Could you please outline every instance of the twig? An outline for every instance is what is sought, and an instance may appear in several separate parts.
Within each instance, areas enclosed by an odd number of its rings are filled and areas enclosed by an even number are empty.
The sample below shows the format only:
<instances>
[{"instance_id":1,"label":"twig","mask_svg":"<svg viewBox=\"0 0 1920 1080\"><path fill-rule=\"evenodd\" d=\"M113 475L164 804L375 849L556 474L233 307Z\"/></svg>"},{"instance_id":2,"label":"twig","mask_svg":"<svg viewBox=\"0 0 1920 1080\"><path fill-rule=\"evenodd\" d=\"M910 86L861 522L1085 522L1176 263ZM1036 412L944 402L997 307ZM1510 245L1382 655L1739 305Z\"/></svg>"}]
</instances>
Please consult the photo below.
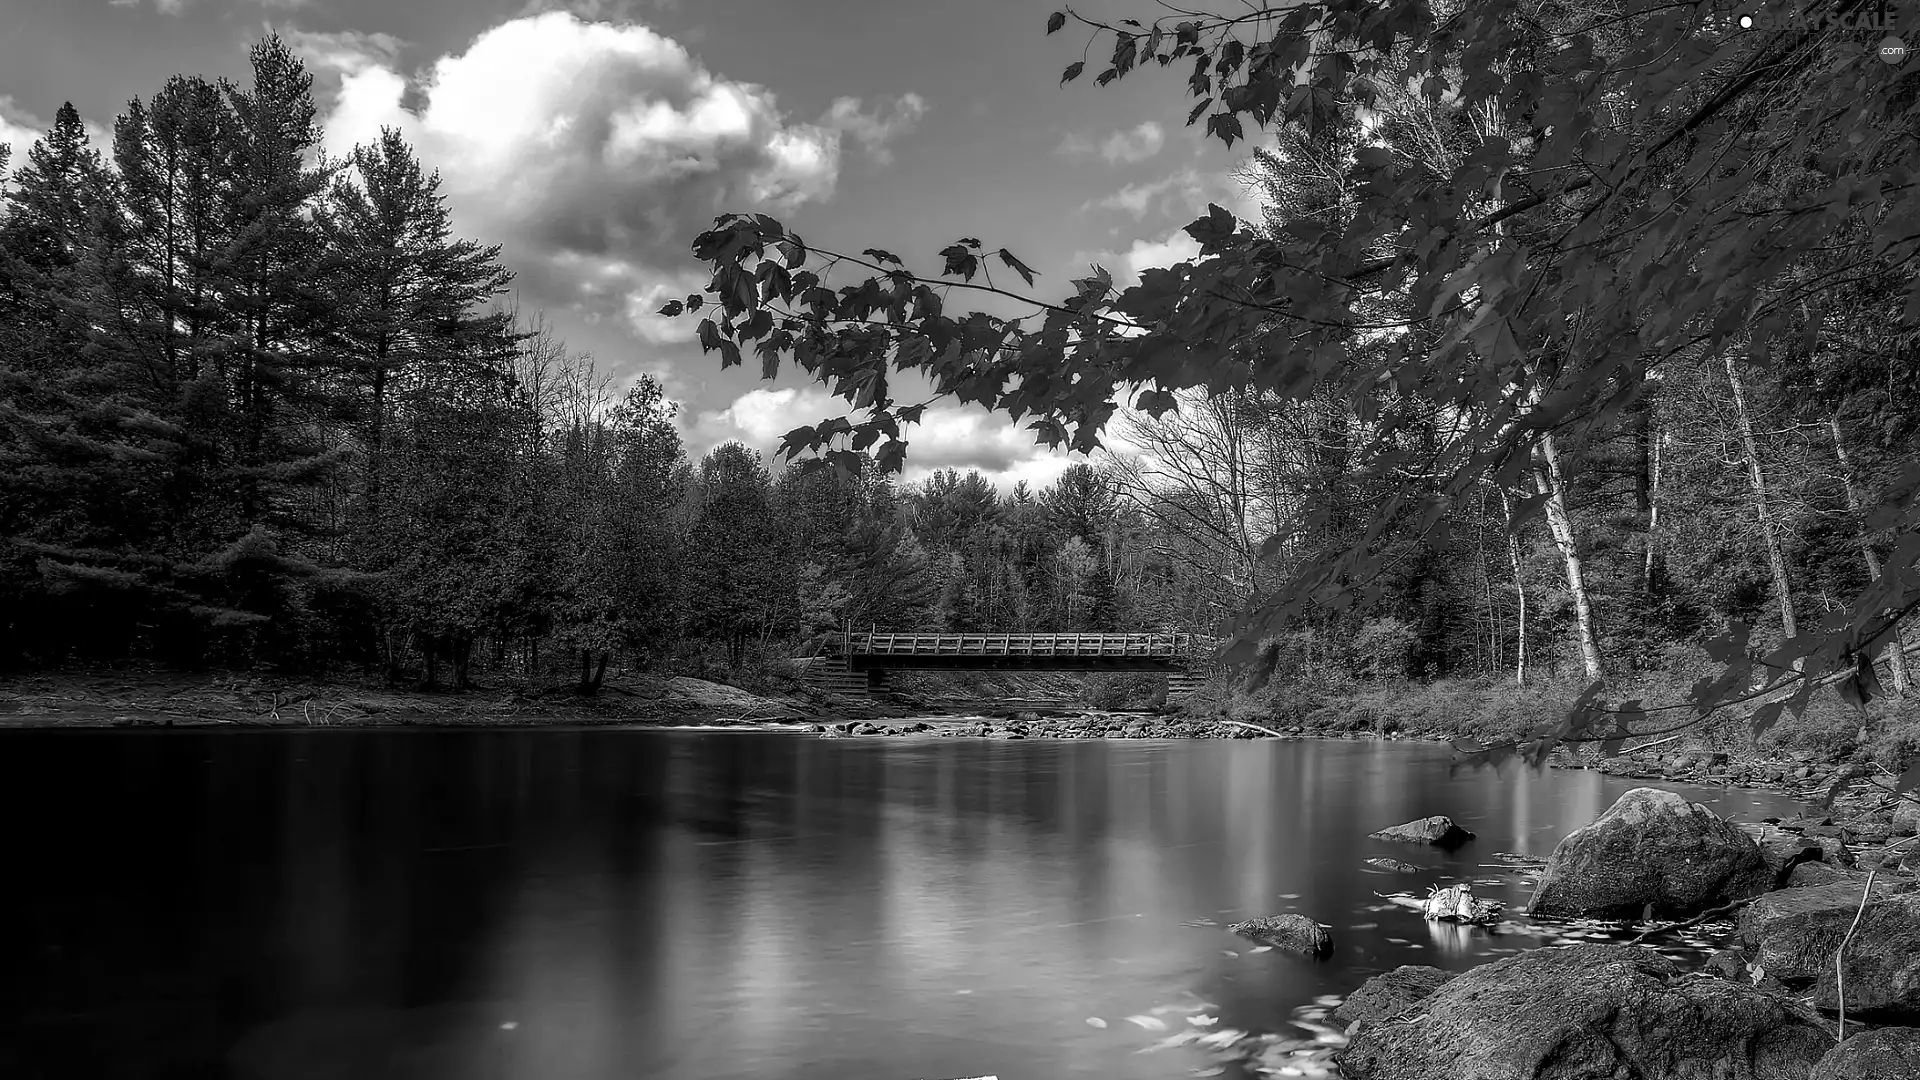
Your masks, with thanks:
<instances>
[{"instance_id":1,"label":"twig","mask_svg":"<svg viewBox=\"0 0 1920 1080\"><path fill-rule=\"evenodd\" d=\"M1731 913L1751 903L1759 897L1753 897L1710 910L1688 919L1663 926L1648 929L1631 940L1628 944L1638 944L1650 937L1700 924L1722 915Z\"/></svg>"},{"instance_id":2,"label":"twig","mask_svg":"<svg viewBox=\"0 0 1920 1080\"><path fill-rule=\"evenodd\" d=\"M1234 725L1261 731L1278 738L1286 738L1282 734L1269 728L1248 722L1226 719L1222 719L1215 721L1218 723Z\"/></svg>"},{"instance_id":3,"label":"twig","mask_svg":"<svg viewBox=\"0 0 1920 1080\"><path fill-rule=\"evenodd\" d=\"M1686 736L1689 732L1682 733L1630 748L1622 747L1621 754L1637 753L1656 746L1675 741Z\"/></svg>"},{"instance_id":4,"label":"twig","mask_svg":"<svg viewBox=\"0 0 1920 1080\"><path fill-rule=\"evenodd\" d=\"M1876 870L1870 869L1863 890L1861 900L1852 924L1836 950L1835 960L1836 976L1836 996L1838 1000L1838 1013L1839 1021L1836 1042L1843 1042L1845 1038L1845 1027L1846 1019L1844 985L1843 958L1844 952L1862 919L1870 897Z\"/></svg>"}]
</instances>

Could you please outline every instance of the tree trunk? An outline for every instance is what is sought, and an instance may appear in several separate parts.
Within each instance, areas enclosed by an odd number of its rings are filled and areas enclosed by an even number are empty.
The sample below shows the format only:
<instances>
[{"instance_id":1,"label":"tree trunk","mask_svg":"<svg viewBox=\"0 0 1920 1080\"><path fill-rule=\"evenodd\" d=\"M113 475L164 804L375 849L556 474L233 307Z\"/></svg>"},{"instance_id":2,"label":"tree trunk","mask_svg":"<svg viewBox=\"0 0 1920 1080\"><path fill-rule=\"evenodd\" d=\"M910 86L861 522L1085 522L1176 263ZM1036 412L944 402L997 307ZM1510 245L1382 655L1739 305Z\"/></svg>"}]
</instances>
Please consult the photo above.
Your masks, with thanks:
<instances>
[{"instance_id":1,"label":"tree trunk","mask_svg":"<svg viewBox=\"0 0 1920 1080\"><path fill-rule=\"evenodd\" d=\"M1864 503L1864 496L1859 487L1844 445L1842 430L1837 412L1829 415L1829 428L1844 482L1848 509L1857 521ZM1897 695L1905 696L1911 684L1911 677L1898 622L1891 628L1888 658L1893 686ZM1856 523L1861 551L1871 580L1878 581L1883 573L1880 559L1866 533Z\"/></svg>"},{"instance_id":2,"label":"tree trunk","mask_svg":"<svg viewBox=\"0 0 1920 1080\"><path fill-rule=\"evenodd\" d=\"M437 637L424 635L421 639L421 646L424 659L424 677L421 689L432 690L437 688L439 645Z\"/></svg>"},{"instance_id":3,"label":"tree trunk","mask_svg":"<svg viewBox=\"0 0 1920 1080\"><path fill-rule=\"evenodd\" d=\"M1746 402L1744 389L1734 358L1727 356L1725 366L1731 387L1736 419L1768 563L1773 579L1784 637L1789 640L1797 636L1797 620L1788 570L1768 498L1764 473Z\"/></svg>"},{"instance_id":4,"label":"tree trunk","mask_svg":"<svg viewBox=\"0 0 1920 1080\"><path fill-rule=\"evenodd\" d=\"M1642 468L1638 487L1647 523L1641 584L1643 592L1648 597L1657 596L1662 587L1663 569L1659 546L1660 505L1665 435L1658 422L1656 402L1649 402L1642 430Z\"/></svg>"},{"instance_id":5,"label":"tree trunk","mask_svg":"<svg viewBox=\"0 0 1920 1080\"><path fill-rule=\"evenodd\" d=\"M1527 622L1528 606L1523 574L1524 566L1517 528L1508 494L1503 485L1500 492L1506 525L1508 553L1513 575L1513 584L1517 600L1517 616L1515 673L1516 685L1525 686L1527 674Z\"/></svg>"},{"instance_id":6,"label":"tree trunk","mask_svg":"<svg viewBox=\"0 0 1920 1080\"><path fill-rule=\"evenodd\" d=\"M449 637L450 658L453 669L454 688L460 692L471 688L470 667L474 641L470 634L459 634Z\"/></svg>"},{"instance_id":7,"label":"tree trunk","mask_svg":"<svg viewBox=\"0 0 1920 1080\"><path fill-rule=\"evenodd\" d=\"M1555 441L1550 433L1542 436L1539 448L1540 458L1533 469L1537 492L1546 497L1546 512L1550 532L1565 564L1565 570L1576 613L1576 632L1585 674L1588 682L1599 682L1604 676L1589 594L1585 583L1581 557L1567 499Z\"/></svg>"}]
</instances>

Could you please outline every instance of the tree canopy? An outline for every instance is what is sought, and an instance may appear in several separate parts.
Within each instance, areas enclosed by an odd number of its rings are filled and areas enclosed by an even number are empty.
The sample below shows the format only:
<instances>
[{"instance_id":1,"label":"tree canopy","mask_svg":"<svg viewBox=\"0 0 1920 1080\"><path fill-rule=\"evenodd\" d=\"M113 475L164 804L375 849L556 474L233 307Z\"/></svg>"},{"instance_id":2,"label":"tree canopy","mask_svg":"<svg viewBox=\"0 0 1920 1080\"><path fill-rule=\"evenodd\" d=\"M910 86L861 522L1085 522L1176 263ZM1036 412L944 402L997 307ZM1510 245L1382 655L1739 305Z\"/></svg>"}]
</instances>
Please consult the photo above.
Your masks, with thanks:
<instances>
[{"instance_id":1,"label":"tree canopy","mask_svg":"<svg viewBox=\"0 0 1920 1080\"><path fill-rule=\"evenodd\" d=\"M1292 191L1272 222L1242 222L1216 204L1186 227L1202 254L1122 289L1100 268L1049 299L1003 287L1009 270L1031 291L1036 277L1019 255L968 236L941 250L939 272L917 273L886 249L846 252L810 245L766 214L724 214L692 246L714 273L705 292L667 303L665 315L700 314L699 341L729 367L754 350L767 378L793 363L859 413L789 432L782 451L830 466L900 468L925 403L898 400L891 377L912 371L941 399L977 404L1028 424L1043 444L1093 451L1122 405L1160 417L1187 391L1337 403L1354 421L1347 461L1381 493L1361 528L1333 530L1334 501L1302 507L1263 541L1258 557L1274 560L1303 536L1340 535L1297 559L1234 625L1228 659L1243 663L1309 605L1363 606L1380 595L1385 537L1400 526L1443 535L1451 512L1487 485L1520 490L1510 521L1547 515L1578 591L1578 538L1556 509L1565 488L1556 447L1616 427L1673 373L1721 362L1737 399L1745 381L1810 368L1837 380L1862 356L1911 355L1920 290L1912 265L1920 224L1913 172L1920 71L1880 61L1872 20L1824 18L1869 9L1858 0L1771 0L1763 5L1616 0L1595 5L1539 0L1328 0L1209 13L1165 7L1153 21L1101 22L1068 9L1047 16L1046 33L1075 29L1106 62L1096 86L1164 67L1184 72L1193 123L1230 147L1260 132L1332 166L1312 192ZM1608 703L1601 675L1572 710L1513 744L1461 747L1466 760L1497 762L1517 750L1536 763L1563 740L1618 747L1632 736L1682 728L1735 701L1753 702L1756 732L1830 683L1861 704L1878 692L1873 662L1898 640L1898 619L1920 605L1920 457L1891 461L1857 491L1857 527L1877 549L1879 570L1818 619L1795 620L1785 591L1779 636L1733 621L1709 648L1721 667L1663 720L1642 702ZM967 294L997 294L1033 304L1024 318L948 309ZM1755 466L1754 493L1765 522L1766 475ZM1088 73L1081 59L1062 72L1063 84Z\"/></svg>"}]
</instances>

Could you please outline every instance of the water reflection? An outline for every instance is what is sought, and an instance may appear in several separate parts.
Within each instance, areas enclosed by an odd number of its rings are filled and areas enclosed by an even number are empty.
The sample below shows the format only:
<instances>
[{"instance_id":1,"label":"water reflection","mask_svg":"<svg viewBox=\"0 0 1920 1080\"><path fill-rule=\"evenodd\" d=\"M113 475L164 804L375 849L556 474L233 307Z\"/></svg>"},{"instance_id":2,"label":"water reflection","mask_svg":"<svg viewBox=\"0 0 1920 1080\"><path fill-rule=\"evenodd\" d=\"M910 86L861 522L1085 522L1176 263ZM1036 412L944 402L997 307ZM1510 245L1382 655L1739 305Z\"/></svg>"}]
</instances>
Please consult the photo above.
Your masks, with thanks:
<instances>
[{"instance_id":1,"label":"water reflection","mask_svg":"<svg viewBox=\"0 0 1920 1080\"><path fill-rule=\"evenodd\" d=\"M832 1077L1162 1077L1185 1072L1177 1053L1135 1054L1166 1034L1122 1019L1204 1002L1223 1028L1278 1031L1298 1009L1403 962L1462 968L1538 939L1424 921L1373 893L1477 879L1476 895L1521 906L1528 890L1491 862L1494 851L1540 854L1631 785L1588 773L1447 776L1447 748L1385 743L852 741L722 732L59 733L11 733L0 761L0 809L25 887L0 892L0 1076L369 1078ZM1323 964L1253 950L1218 925L1289 910L1333 924L1338 948ZM1430 813L1448 813L1481 838L1452 855L1366 841L1367 831ZM1780 805L1763 797L1692 791L1730 813L1766 814ZM1402 858L1427 872L1405 878L1368 871L1367 856Z\"/></svg>"}]
</instances>

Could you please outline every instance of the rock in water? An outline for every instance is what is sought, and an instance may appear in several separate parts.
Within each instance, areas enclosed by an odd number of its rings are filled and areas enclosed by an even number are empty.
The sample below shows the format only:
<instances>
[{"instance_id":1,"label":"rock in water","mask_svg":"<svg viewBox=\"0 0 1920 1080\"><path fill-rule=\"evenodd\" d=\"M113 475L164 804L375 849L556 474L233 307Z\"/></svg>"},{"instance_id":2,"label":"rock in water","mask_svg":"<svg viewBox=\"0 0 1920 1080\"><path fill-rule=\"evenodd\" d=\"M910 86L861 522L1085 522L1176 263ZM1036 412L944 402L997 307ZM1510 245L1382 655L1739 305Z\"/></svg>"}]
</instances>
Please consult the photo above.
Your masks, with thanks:
<instances>
[{"instance_id":1,"label":"rock in water","mask_svg":"<svg viewBox=\"0 0 1920 1080\"><path fill-rule=\"evenodd\" d=\"M1827 1053L1815 1066L1810 1080L1909 1080L1920 1075L1920 1031L1912 1028L1886 1028L1853 1035Z\"/></svg>"},{"instance_id":2,"label":"rock in water","mask_svg":"<svg viewBox=\"0 0 1920 1080\"><path fill-rule=\"evenodd\" d=\"M1527 910L1530 915L1639 919L1650 906L1656 918L1683 917L1761 894L1773 883L1757 844L1742 831L1699 804L1690 804L1677 794L1647 787L1628 791L1594 822L1566 836L1552 853Z\"/></svg>"},{"instance_id":3,"label":"rock in water","mask_svg":"<svg viewBox=\"0 0 1920 1080\"><path fill-rule=\"evenodd\" d=\"M1867 904L1842 959L1847 1016L1875 1023L1920 1024L1920 934L1920 896L1905 894ZM1821 967L1812 1003L1824 1011L1836 1011L1841 1004L1836 969L1830 957Z\"/></svg>"},{"instance_id":4,"label":"rock in water","mask_svg":"<svg viewBox=\"0 0 1920 1080\"><path fill-rule=\"evenodd\" d=\"M1373 839L1396 842L1429 844L1448 850L1455 848L1474 838L1475 834L1458 826L1444 815L1437 815L1384 829L1370 834Z\"/></svg>"},{"instance_id":5,"label":"rock in water","mask_svg":"<svg viewBox=\"0 0 1920 1080\"><path fill-rule=\"evenodd\" d=\"M1328 929L1311 918L1296 914L1281 914L1231 924L1228 929L1235 933L1275 947L1310 956L1324 956L1332 951L1333 941Z\"/></svg>"},{"instance_id":6,"label":"rock in water","mask_svg":"<svg viewBox=\"0 0 1920 1080\"><path fill-rule=\"evenodd\" d=\"M1423 916L1429 920L1474 924L1496 923L1504 905L1498 902L1480 900L1472 897L1470 884L1459 884L1443 889L1435 885L1422 905Z\"/></svg>"},{"instance_id":7,"label":"rock in water","mask_svg":"<svg viewBox=\"0 0 1920 1080\"><path fill-rule=\"evenodd\" d=\"M1770 975L1797 989L1831 972L1834 953L1855 916L1864 890L1850 883L1789 889L1766 894L1743 911L1739 920L1739 939L1751 952L1753 963ZM1875 882L1875 900L1891 898L1900 886L1885 879Z\"/></svg>"},{"instance_id":8,"label":"rock in water","mask_svg":"<svg viewBox=\"0 0 1920 1080\"><path fill-rule=\"evenodd\" d=\"M1796 1002L1721 980L1688 977L1673 962L1647 949L1612 944L1543 949L1509 957L1459 975L1394 1019L1360 1022L1335 1060L1351 1080L1588 1080L1631 1077L1637 1080L1803 1080L1833 1041L1815 1014Z\"/></svg>"},{"instance_id":9,"label":"rock in water","mask_svg":"<svg viewBox=\"0 0 1920 1080\"><path fill-rule=\"evenodd\" d=\"M1420 867L1397 860L1385 858L1370 858L1365 860L1367 865L1394 873L1415 874L1423 872Z\"/></svg>"},{"instance_id":10,"label":"rock in water","mask_svg":"<svg viewBox=\"0 0 1920 1080\"><path fill-rule=\"evenodd\" d=\"M1405 965L1371 978L1354 991L1343 1003L1332 1010L1331 1018L1337 1025L1346 1026L1364 1020L1375 1020L1397 1015L1422 1000L1455 977L1454 973L1436 967Z\"/></svg>"}]
</instances>

